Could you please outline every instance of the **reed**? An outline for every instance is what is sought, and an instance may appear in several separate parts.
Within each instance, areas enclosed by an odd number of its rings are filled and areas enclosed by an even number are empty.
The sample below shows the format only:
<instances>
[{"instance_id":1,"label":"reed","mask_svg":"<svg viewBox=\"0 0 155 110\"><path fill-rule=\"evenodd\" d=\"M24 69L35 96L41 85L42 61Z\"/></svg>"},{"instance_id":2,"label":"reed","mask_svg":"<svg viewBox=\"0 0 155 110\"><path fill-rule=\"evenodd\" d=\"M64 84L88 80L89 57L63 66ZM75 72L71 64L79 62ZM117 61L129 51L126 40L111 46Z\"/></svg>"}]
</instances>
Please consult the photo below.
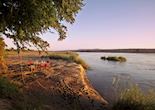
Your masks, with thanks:
<instances>
[{"instance_id":1,"label":"reed","mask_svg":"<svg viewBox=\"0 0 155 110\"><path fill-rule=\"evenodd\" d=\"M47 56L51 59L58 59L59 61L59 59L71 62L76 62L74 63L80 64L86 69L90 68L89 67L86 63L79 55L79 54L72 52L54 52L52 53L49 54L51 55Z\"/></svg>"},{"instance_id":2,"label":"reed","mask_svg":"<svg viewBox=\"0 0 155 110\"><path fill-rule=\"evenodd\" d=\"M155 110L155 91L151 90L150 90L146 93L144 93L138 86L134 86L129 89L126 89L126 90L122 92L119 98L116 102L117 103L114 103L112 110Z\"/></svg>"}]
</instances>

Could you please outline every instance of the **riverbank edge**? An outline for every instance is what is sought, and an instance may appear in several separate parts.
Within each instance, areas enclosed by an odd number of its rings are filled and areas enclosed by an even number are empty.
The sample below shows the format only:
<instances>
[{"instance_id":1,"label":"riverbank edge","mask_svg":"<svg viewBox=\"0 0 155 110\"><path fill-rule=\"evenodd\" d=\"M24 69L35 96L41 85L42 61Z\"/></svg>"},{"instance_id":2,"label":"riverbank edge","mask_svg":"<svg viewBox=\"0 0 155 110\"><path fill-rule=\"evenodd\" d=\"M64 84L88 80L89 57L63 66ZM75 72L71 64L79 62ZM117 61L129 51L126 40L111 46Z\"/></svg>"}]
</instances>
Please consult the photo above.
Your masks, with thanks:
<instances>
[{"instance_id":1,"label":"riverbank edge","mask_svg":"<svg viewBox=\"0 0 155 110\"><path fill-rule=\"evenodd\" d=\"M85 85L89 90L94 92L97 96L97 100L103 104L103 105L107 105L109 103L103 98L104 97L100 95L97 91L91 84L86 73L86 70L80 65L79 65L81 69L79 75L80 73L81 79L82 81L83 79L83 82ZM92 93L92 95L93 95L93 94Z\"/></svg>"},{"instance_id":2,"label":"riverbank edge","mask_svg":"<svg viewBox=\"0 0 155 110\"><path fill-rule=\"evenodd\" d=\"M86 71L80 64L72 63L67 63L67 65L71 65L68 68L69 71L68 72L72 75L70 76L71 75L67 76L66 74L66 77L63 73L59 75L61 76L59 77L64 77L64 79L68 79L72 78L70 79L76 82L76 79L74 79L74 76L78 76L79 77L77 78L81 80L81 84L79 85L84 85L84 90L86 90L88 94L83 93L83 97L86 97L87 95L90 99L94 100L94 102L103 106L103 107L107 106L108 102L94 89L89 80L87 76ZM32 85L34 86L31 86L31 83L30 86L28 82L27 84L29 86L31 87L29 88L34 88L38 86L38 85L34 83ZM48 82L46 78L44 76L43 79L45 81L45 85ZM87 103L86 101L87 105L91 105L91 103L87 101ZM78 69L79 70L78 72L74 72L71 70L75 70L75 71ZM93 110L97 110L94 108L93 108L89 107ZM58 66L62 66L60 63ZM59 68L60 71L63 68ZM9 101L10 100L7 100L7 104ZM42 88L41 86L40 90L40 92ZM5 102L3 102L4 104L2 105L5 105ZM0 107L1 108L6 108L2 106L3 107ZM67 62L65 61L64 61L62 62ZM74 89L74 88L75 87L71 88ZM84 99L86 98L82 98Z\"/></svg>"}]
</instances>

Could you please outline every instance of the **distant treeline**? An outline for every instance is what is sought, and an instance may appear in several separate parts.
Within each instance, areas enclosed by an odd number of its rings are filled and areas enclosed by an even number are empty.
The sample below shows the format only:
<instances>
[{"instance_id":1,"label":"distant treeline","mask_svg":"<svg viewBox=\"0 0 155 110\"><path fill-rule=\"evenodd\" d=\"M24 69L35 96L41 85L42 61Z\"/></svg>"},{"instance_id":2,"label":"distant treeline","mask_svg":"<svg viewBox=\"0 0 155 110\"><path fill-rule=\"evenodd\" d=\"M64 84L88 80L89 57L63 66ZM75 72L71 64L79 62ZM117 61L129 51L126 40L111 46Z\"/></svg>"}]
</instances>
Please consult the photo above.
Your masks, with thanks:
<instances>
[{"instance_id":1,"label":"distant treeline","mask_svg":"<svg viewBox=\"0 0 155 110\"><path fill-rule=\"evenodd\" d=\"M119 53L155 53L155 49L81 49L77 50L73 50L73 51L78 52L106 52Z\"/></svg>"}]
</instances>

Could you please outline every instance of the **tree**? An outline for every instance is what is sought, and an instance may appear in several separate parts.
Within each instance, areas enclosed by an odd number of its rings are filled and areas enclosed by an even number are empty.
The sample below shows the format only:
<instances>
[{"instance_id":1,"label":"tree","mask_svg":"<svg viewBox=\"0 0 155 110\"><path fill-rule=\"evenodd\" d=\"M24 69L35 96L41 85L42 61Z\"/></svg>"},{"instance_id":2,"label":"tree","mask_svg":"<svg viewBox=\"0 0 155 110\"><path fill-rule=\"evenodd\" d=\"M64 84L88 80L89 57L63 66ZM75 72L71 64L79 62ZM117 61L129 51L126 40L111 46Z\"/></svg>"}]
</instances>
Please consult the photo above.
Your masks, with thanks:
<instances>
[{"instance_id":1,"label":"tree","mask_svg":"<svg viewBox=\"0 0 155 110\"><path fill-rule=\"evenodd\" d=\"M0 37L0 74L3 73L5 73L7 69L7 67L4 62L4 57L3 59L4 55L4 47L6 46L4 42L2 37Z\"/></svg>"},{"instance_id":2,"label":"tree","mask_svg":"<svg viewBox=\"0 0 155 110\"><path fill-rule=\"evenodd\" d=\"M0 37L0 62L2 62L3 61L4 51L5 44L3 40L4 39Z\"/></svg>"},{"instance_id":3,"label":"tree","mask_svg":"<svg viewBox=\"0 0 155 110\"><path fill-rule=\"evenodd\" d=\"M66 38L66 35L67 29L65 25L63 25L63 22L74 23L76 15L81 9L83 5L83 0L0 0L0 33L4 35L9 38L13 39L14 43L17 47L17 49L21 49L22 47L26 47L34 45L37 49L46 50L49 45L47 41L45 41L39 37L39 35L51 29L52 28L56 30L58 32L59 36L59 40Z\"/></svg>"}]
</instances>

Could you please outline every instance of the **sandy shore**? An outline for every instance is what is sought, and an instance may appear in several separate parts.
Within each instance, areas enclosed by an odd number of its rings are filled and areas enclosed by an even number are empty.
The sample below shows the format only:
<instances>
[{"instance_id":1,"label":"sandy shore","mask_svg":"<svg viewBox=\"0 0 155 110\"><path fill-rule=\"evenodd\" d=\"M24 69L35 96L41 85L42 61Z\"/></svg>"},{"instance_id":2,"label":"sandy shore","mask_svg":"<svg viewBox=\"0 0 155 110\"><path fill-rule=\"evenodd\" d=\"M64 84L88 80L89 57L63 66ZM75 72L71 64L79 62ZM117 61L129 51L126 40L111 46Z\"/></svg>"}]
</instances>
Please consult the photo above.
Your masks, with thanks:
<instances>
[{"instance_id":1,"label":"sandy shore","mask_svg":"<svg viewBox=\"0 0 155 110\"><path fill-rule=\"evenodd\" d=\"M44 70L34 71L32 74L24 75L24 78L19 80L18 78L14 77L14 80L22 82L24 82L24 84L22 85L24 93L31 97L34 102L39 100L44 110L104 110L107 104L107 102L90 84L85 71L81 65L71 62L64 61L60 60L50 60L50 66L49 68ZM8 68L11 68L10 71L15 68L19 68L19 64L13 64ZM23 65L27 64L26 63L26 60L25 59ZM33 58L33 60L37 60L35 59ZM17 75L18 71L16 71ZM26 65L25 68L27 68Z\"/></svg>"}]
</instances>

